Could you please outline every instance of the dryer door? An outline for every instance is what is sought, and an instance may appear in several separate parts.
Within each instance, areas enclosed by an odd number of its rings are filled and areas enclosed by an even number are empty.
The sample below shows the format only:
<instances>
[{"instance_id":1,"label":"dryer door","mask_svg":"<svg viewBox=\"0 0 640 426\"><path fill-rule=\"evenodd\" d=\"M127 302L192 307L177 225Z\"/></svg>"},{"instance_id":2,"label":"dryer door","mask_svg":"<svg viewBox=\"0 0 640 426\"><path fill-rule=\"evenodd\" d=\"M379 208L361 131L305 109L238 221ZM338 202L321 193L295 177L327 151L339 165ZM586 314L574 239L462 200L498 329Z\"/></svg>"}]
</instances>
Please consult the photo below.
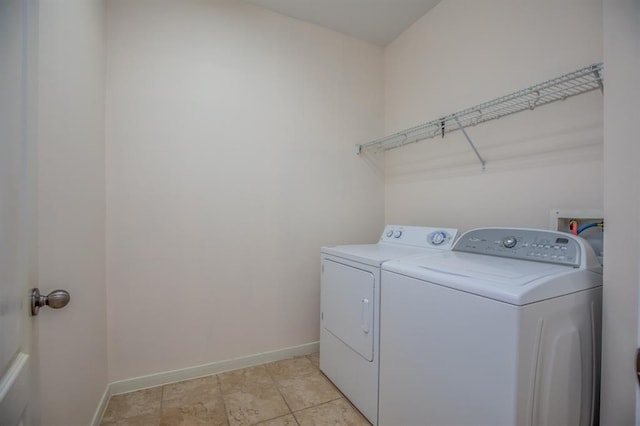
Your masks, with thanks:
<instances>
[{"instance_id":1,"label":"dryer door","mask_svg":"<svg viewBox=\"0 0 640 426\"><path fill-rule=\"evenodd\" d=\"M375 277L371 272L342 264L325 258L323 262L322 287L322 324L324 328L368 361L373 361L374 323L374 299Z\"/></svg>"}]
</instances>

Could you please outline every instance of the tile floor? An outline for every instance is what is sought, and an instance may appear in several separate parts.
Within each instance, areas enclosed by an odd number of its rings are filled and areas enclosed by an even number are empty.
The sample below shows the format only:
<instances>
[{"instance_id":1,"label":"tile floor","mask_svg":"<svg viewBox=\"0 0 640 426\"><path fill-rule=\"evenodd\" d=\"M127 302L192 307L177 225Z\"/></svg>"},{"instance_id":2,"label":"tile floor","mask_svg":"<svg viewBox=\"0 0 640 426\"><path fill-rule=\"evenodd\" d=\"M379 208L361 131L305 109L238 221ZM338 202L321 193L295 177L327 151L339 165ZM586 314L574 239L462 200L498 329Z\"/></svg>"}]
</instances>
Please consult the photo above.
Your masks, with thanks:
<instances>
[{"instance_id":1,"label":"tile floor","mask_svg":"<svg viewBox=\"0 0 640 426\"><path fill-rule=\"evenodd\" d=\"M114 396L110 400L101 422L101 426L172 426L211 425L246 426L251 425L274 426L340 425L351 426L370 426L366 420L319 370L319 354L308 355L206 377Z\"/></svg>"}]
</instances>

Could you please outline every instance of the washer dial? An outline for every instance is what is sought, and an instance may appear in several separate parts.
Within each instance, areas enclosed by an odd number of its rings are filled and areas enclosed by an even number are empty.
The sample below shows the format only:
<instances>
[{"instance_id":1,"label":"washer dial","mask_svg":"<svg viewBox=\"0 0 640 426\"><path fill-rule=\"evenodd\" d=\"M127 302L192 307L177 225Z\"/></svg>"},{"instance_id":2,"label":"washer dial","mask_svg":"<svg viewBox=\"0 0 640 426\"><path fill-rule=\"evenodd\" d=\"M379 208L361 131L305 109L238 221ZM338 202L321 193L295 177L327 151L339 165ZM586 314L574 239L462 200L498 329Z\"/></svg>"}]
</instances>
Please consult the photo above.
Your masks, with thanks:
<instances>
[{"instance_id":1,"label":"washer dial","mask_svg":"<svg viewBox=\"0 0 640 426\"><path fill-rule=\"evenodd\" d=\"M429 238L429 242L434 245L440 245L445 242L448 238L448 236L446 232L440 231L438 231L431 234L430 234Z\"/></svg>"}]
</instances>

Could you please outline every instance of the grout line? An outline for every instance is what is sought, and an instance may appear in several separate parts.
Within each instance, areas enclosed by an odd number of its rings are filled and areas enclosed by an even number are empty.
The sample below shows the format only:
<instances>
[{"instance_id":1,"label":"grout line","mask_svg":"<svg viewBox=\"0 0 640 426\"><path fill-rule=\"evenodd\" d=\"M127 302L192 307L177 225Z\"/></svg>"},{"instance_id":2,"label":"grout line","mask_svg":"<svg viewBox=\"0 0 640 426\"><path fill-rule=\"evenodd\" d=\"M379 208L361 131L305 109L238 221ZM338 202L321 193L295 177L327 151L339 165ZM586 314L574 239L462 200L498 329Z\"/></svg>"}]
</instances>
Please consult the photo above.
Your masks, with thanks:
<instances>
[{"instance_id":1,"label":"grout line","mask_svg":"<svg viewBox=\"0 0 640 426\"><path fill-rule=\"evenodd\" d=\"M276 389L283 400L289 411L290 412L288 413L293 415L293 411L290 406L279 387L278 382L266 366L268 364L264 364L265 368L266 371L269 376L273 382ZM295 420L295 415L294 418ZM297 424L297 419L296 422Z\"/></svg>"},{"instance_id":2,"label":"grout line","mask_svg":"<svg viewBox=\"0 0 640 426\"><path fill-rule=\"evenodd\" d=\"M281 391L277 380L273 376L265 364L265 369L276 385L276 388L281 395L286 404L294 418L298 426L300 424L295 414L313 408L319 407L339 400L344 399L347 403L356 413L356 414L364 419L364 417L337 387L326 376L319 368L319 366L316 366L310 358L310 355L303 355L302 357L306 359L318 373L328 381L338 392L340 396L336 398L317 404L308 407L302 408L296 411L292 410ZM298 357L292 357L291 360Z\"/></svg>"},{"instance_id":3,"label":"grout line","mask_svg":"<svg viewBox=\"0 0 640 426\"><path fill-rule=\"evenodd\" d=\"M164 405L163 407L165 389L166 385L162 385L161 387L160 398L160 415L161 419L164 413Z\"/></svg>"},{"instance_id":4,"label":"grout line","mask_svg":"<svg viewBox=\"0 0 640 426\"><path fill-rule=\"evenodd\" d=\"M228 426L229 424L230 426L229 415L227 409L227 405L224 396L222 392L220 381L219 374L215 374L216 382L216 383L220 397L222 401L225 417Z\"/></svg>"},{"instance_id":5,"label":"grout line","mask_svg":"<svg viewBox=\"0 0 640 426\"><path fill-rule=\"evenodd\" d=\"M342 396L339 397L331 400L330 400L314 405L309 407L303 408L292 413L298 413L305 410L313 408L321 407L322 406L339 400L344 399L350 404L351 405L348 400L346 400L346 398Z\"/></svg>"},{"instance_id":6,"label":"grout line","mask_svg":"<svg viewBox=\"0 0 640 426\"><path fill-rule=\"evenodd\" d=\"M260 422L252 424L253 425L258 426L266 422L267 422L278 419L288 416L292 416L297 425L299 426L299 424L293 413L294 412L289 412L289 413L277 416L277 417L270 418L262 420Z\"/></svg>"}]
</instances>

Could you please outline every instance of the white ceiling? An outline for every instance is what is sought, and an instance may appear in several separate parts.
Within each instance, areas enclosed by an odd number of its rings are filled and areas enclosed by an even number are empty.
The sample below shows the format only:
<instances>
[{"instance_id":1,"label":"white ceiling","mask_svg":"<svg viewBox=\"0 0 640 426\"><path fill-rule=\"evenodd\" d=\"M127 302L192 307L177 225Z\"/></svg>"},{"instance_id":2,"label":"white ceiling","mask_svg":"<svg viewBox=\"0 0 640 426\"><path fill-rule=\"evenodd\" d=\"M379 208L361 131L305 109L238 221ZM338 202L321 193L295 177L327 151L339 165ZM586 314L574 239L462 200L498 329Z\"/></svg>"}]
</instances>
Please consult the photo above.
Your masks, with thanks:
<instances>
[{"instance_id":1,"label":"white ceiling","mask_svg":"<svg viewBox=\"0 0 640 426\"><path fill-rule=\"evenodd\" d=\"M244 0L244 1L285 15L317 24L348 35L380 45L385 46L391 42L407 28L437 4L441 0Z\"/></svg>"}]
</instances>

